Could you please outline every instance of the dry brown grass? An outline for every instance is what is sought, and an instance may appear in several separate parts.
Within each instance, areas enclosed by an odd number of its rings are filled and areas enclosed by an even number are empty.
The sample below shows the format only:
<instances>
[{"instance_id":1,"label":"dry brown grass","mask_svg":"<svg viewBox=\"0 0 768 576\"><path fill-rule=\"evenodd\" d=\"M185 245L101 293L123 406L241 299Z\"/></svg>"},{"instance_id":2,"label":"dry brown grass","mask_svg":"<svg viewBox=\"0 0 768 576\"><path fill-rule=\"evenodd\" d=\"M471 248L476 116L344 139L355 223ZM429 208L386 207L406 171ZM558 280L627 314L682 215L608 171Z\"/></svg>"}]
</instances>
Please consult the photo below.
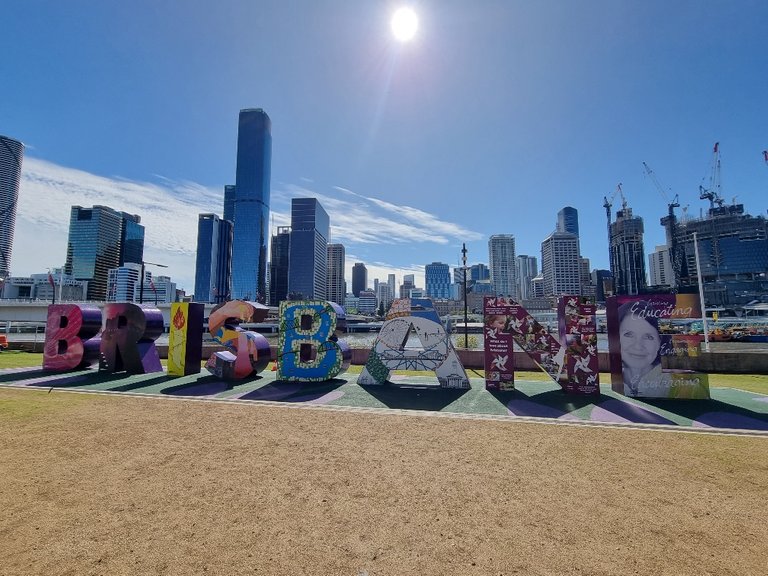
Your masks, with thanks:
<instances>
[{"instance_id":1,"label":"dry brown grass","mask_svg":"<svg viewBox=\"0 0 768 576\"><path fill-rule=\"evenodd\" d=\"M675 574L768 574L768 439L664 432L297 409L256 405L0 389L0 575L166 574L387 575L476 574Z\"/></svg>"}]
</instances>

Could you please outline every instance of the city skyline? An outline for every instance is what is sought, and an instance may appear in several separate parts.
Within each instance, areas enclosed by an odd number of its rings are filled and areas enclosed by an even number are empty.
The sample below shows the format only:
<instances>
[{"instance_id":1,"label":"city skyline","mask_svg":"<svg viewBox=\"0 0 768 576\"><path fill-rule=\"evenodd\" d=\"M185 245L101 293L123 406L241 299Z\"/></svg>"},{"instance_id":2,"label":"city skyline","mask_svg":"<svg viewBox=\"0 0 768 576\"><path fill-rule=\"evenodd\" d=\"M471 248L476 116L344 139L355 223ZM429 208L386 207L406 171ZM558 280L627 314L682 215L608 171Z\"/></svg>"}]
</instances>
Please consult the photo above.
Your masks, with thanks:
<instances>
[{"instance_id":1,"label":"city skyline","mask_svg":"<svg viewBox=\"0 0 768 576\"><path fill-rule=\"evenodd\" d=\"M721 144L724 201L738 200L750 214L764 215L768 170L761 153L768 147L768 130L762 109L768 90L754 72L768 64L762 45L768 10L762 3L741 1L719 6L669 6L664 2L524 5L512 2L499 6L424 1L414 6L421 23L416 37L408 44L395 43L388 29L392 5L375 2L303 4L307 19L295 20L295 8L269 3L260 9L222 1L215 18L197 6L184 12L152 4L152 22L109 1L80 14L76 38L58 23L71 17L56 3L34 8L20 4L6 7L7 21L15 23L0 40L0 46L33 45L5 64L4 77L15 88L0 95L0 132L26 144L11 273L17 277L64 264L69 206L102 204L141 216L146 229L146 259L169 265L168 274L190 293L193 289L197 213L222 213L223 189L234 175L238 109L261 107L272 117L273 152L270 233L290 222L290 200L295 197L317 197L332 220L329 242L345 244L348 282L352 262L365 262L371 279L414 273L423 288L423 267L433 261L459 265L461 244L467 242L469 263L488 263L487 240L493 234L514 234L517 252L541 258L540 242L556 228L558 210L570 205L579 211L581 252L596 269L609 269L607 227L602 204L620 182L633 213L645 221L645 257L665 241L660 220L675 194L690 217L709 207L699 196L699 184L707 185L714 142ZM642 167L646 160L663 187L661 192Z\"/></svg>"}]
</instances>

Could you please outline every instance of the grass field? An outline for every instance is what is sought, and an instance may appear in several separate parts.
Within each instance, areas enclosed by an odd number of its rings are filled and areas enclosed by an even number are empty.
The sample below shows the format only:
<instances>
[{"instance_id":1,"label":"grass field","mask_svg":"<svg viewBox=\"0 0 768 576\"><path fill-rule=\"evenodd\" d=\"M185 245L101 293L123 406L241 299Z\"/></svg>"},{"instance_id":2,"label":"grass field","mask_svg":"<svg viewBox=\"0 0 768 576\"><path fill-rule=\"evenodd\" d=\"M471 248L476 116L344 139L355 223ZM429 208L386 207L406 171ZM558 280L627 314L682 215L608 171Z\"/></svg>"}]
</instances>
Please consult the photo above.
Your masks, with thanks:
<instances>
[{"instance_id":1,"label":"grass field","mask_svg":"<svg viewBox=\"0 0 768 576\"><path fill-rule=\"evenodd\" d=\"M721 387L736 388L752 392L768 395L768 375L750 374L709 374L710 387ZM10 368L37 367L42 366L43 353L33 353L18 351L5 351L0 354L0 369ZM536 372L520 371L515 374L521 380L546 381L550 378L544 372ZM469 376L482 378L485 373L481 370L468 370ZM362 366L353 365L348 370L348 374L357 374L362 370ZM601 382L606 383L610 382L610 373L601 373L600 378ZM166 361L162 360L164 367ZM421 372L416 374L425 374Z\"/></svg>"}]
</instances>

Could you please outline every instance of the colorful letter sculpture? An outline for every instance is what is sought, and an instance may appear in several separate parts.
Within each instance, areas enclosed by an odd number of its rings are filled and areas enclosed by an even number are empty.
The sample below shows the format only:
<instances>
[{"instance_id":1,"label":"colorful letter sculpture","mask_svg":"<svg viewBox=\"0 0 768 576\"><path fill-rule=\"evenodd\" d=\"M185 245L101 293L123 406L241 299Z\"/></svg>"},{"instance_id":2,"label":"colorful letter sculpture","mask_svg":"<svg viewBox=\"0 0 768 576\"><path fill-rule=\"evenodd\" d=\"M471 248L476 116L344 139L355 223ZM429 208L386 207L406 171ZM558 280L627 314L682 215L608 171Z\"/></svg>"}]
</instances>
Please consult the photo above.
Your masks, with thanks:
<instances>
[{"instance_id":1,"label":"colorful letter sculpture","mask_svg":"<svg viewBox=\"0 0 768 576\"><path fill-rule=\"evenodd\" d=\"M346 315L344 309L336 303L323 301L282 301L279 308L280 324L278 351L278 380L297 381L321 381L330 380L348 369L351 362L351 349L346 341L337 339L336 328L342 328L346 321Z\"/></svg>"},{"instance_id":2,"label":"colorful letter sculpture","mask_svg":"<svg viewBox=\"0 0 768 576\"><path fill-rule=\"evenodd\" d=\"M664 358L671 356L698 356L700 343L704 336L679 334L684 328L676 327L674 321L680 319L701 318L701 305L698 297L693 294L649 294L640 296L615 296L606 301L610 366L613 392L634 397L661 398L709 399L708 374L682 370L668 370L663 367Z\"/></svg>"},{"instance_id":3,"label":"colorful letter sculpture","mask_svg":"<svg viewBox=\"0 0 768 576\"><path fill-rule=\"evenodd\" d=\"M513 316L512 304L505 298L484 298L484 365L486 385L486 389L502 391L514 390L514 340L509 325Z\"/></svg>"},{"instance_id":4,"label":"colorful letter sculpture","mask_svg":"<svg viewBox=\"0 0 768 576\"><path fill-rule=\"evenodd\" d=\"M154 341L163 333L164 326L162 314L159 309L128 303L107 303L103 309L105 324L101 337L100 349L101 353L100 369L111 373L124 371L137 374L163 371Z\"/></svg>"},{"instance_id":5,"label":"colorful letter sculpture","mask_svg":"<svg viewBox=\"0 0 768 576\"><path fill-rule=\"evenodd\" d=\"M244 379L254 373L259 373L265 369L271 358L271 352L268 340L262 334L244 330L237 325L241 322L258 322L266 318L268 311L267 307L259 303L236 300L226 302L214 308L209 315L209 332L215 341L225 346L228 350L212 354L206 364L206 369L221 379L229 381Z\"/></svg>"},{"instance_id":6,"label":"colorful letter sculpture","mask_svg":"<svg viewBox=\"0 0 768 576\"><path fill-rule=\"evenodd\" d=\"M434 371L442 388L470 389L470 383L463 365L455 351L449 336L443 327L430 299L396 299L392 304L371 351L367 362L358 380L359 385L381 385L387 383L391 370L411 370ZM405 348L412 328L423 348Z\"/></svg>"},{"instance_id":7,"label":"colorful letter sculpture","mask_svg":"<svg viewBox=\"0 0 768 576\"><path fill-rule=\"evenodd\" d=\"M582 394L599 394L599 380L596 359L596 337L594 347L589 349L590 336L596 333L594 315L594 309L583 304L578 297L568 296L562 298L562 307L571 311L573 317L569 324L573 346L569 348L562 345L520 305L511 299L503 297L484 297L486 352L486 390L514 390L514 379L510 375L510 360L506 359L504 377L498 368L499 360L494 367L494 356L512 355L512 349L508 344L502 349L500 334L508 332L516 343L556 382L567 392ZM492 347L486 343L495 338L496 342ZM582 332L587 338L582 342ZM588 314L589 309L593 311L592 315Z\"/></svg>"},{"instance_id":8,"label":"colorful letter sculpture","mask_svg":"<svg viewBox=\"0 0 768 576\"><path fill-rule=\"evenodd\" d=\"M594 303L588 302L581 296L564 296L559 299L558 306L558 321L560 341L565 344L566 350L565 360L568 379L564 387L565 392L589 394L599 393L599 363L597 353L597 334L595 318L596 312L596 307Z\"/></svg>"},{"instance_id":9,"label":"colorful letter sculpture","mask_svg":"<svg viewBox=\"0 0 768 576\"><path fill-rule=\"evenodd\" d=\"M204 305L200 303L182 302L173 302L170 311L171 316L168 353L167 372L169 376L182 376L199 373L202 356L202 334L204 315Z\"/></svg>"},{"instance_id":10,"label":"colorful letter sculpture","mask_svg":"<svg viewBox=\"0 0 768 576\"><path fill-rule=\"evenodd\" d=\"M57 372L61 372L87 367L99 360L100 338L96 337L101 328L101 310L97 308L68 304L48 305L47 321L43 362L43 369Z\"/></svg>"}]
</instances>

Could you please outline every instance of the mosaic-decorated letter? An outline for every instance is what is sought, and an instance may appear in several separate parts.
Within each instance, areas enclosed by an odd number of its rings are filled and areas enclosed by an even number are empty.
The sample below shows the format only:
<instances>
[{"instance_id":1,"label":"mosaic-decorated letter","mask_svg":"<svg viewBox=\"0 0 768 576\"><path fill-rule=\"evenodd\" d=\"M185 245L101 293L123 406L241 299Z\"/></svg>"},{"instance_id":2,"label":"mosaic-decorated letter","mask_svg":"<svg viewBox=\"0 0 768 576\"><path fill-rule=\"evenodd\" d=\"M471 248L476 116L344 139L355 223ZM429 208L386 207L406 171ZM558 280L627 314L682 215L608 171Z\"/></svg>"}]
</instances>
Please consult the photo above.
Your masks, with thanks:
<instances>
[{"instance_id":1,"label":"mosaic-decorated letter","mask_svg":"<svg viewBox=\"0 0 768 576\"><path fill-rule=\"evenodd\" d=\"M470 383L462 363L458 357L449 336L443 327L430 299L396 299L392 304L374 344L366 364L358 380L360 385L384 385L388 380L391 370L409 370L434 371L441 387L466 389L470 388ZM412 328L422 345L420 349L406 348L407 341Z\"/></svg>"},{"instance_id":2,"label":"mosaic-decorated letter","mask_svg":"<svg viewBox=\"0 0 768 576\"><path fill-rule=\"evenodd\" d=\"M43 369L58 372L87 367L99 360L100 339L95 337L101 329L101 312L98 308L71 304L48 305L46 332L43 362Z\"/></svg>"},{"instance_id":3,"label":"mosaic-decorated letter","mask_svg":"<svg viewBox=\"0 0 768 576\"><path fill-rule=\"evenodd\" d=\"M167 371L168 375L181 376L199 373L202 356L202 335L204 315L204 305L200 303L188 302L175 302L171 304L171 309Z\"/></svg>"},{"instance_id":4,"label":"mosaic-decorated letter","mask_svg":"<svg viewBox=\"0 0 768 576\"><path fill-rule=\"evenodd\" d=\"M161 311L153 307L143 307L130 303L107 303L104 308L105 325L101 340L101 358L100 369L111 373L124 371L135 374L158 372L162 371L159 355L154 342L163 332L164 325Z\"/></svg>"},{"instance_id":5,"label":"mosaic-decorated letter","mask_svg":"<svg viewBox=\"0 0 768 576\"><path fill-rule=\"evenodd\" d=\"M278 379L293 381L322 381L329 380L348 369L351 362L351 349L346 341L337 339L336 329L342 329L346 321L345 310L337 303L322 301L283 301L280 306L280 319Z\"/></svg>"},{"instance_id":6,"label":"mosaic-decorated letter","mask_svg":"<svg viewBox=\"0 0 768 576\"><path fill-rule=\"evenodd\" d=\"M215 341L226 347L227 351L217 352L211 355L206 364L206 369L221 379L229 381L240 380L264 370L272 357L268 340L259 333L244 330L238 326L242 322L259 322L266 318L269 308L259 303L239 300L233 300L221 304L213 309L209 316L209 332Z\"/></svg>"}]
</instances>

